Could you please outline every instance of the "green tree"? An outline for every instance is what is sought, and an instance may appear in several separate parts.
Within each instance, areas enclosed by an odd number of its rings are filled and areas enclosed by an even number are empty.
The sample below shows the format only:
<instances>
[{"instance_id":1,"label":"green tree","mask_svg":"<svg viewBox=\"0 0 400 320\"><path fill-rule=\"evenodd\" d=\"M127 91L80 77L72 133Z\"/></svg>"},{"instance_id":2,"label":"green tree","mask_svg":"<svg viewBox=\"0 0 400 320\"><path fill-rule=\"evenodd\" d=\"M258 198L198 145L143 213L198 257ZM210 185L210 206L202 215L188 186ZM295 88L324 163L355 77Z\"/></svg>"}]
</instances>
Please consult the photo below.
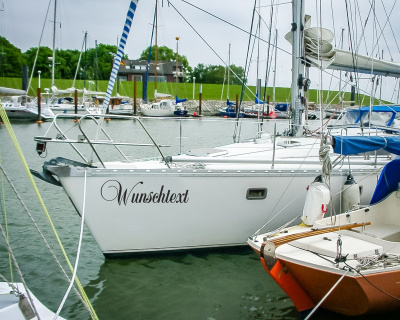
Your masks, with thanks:
<instances>
[{"instance_id":1,"label":"green tree","mask_svg":"<svg viewBox=\"0 0 400 320\"><path fill-rule=\"evenodd\" d=\"M0 75L4 77L22 77L22 67L25 63L25 60L22 54L20 49L11 44L8 40L3 37L0 37Z\"/></svg>"},{"instance_id":2,"label":"green tree","mask_svg":"<svg viewBox=\"0 0 400 320\"><path fill-rule=\"evenodd\" d=\"M225 67L218 65L210 65L198 64L190 75L192 77L196 77L196 82L200 83L204 83L217 84L227 83L227 71ZM240 85L243 78L244 73L244 69L239 66L231 65L230 68L231 69L229 79L231 84L235 84ZM235 72L236 76L232 73Z\"/></svg>"}]
</instances>

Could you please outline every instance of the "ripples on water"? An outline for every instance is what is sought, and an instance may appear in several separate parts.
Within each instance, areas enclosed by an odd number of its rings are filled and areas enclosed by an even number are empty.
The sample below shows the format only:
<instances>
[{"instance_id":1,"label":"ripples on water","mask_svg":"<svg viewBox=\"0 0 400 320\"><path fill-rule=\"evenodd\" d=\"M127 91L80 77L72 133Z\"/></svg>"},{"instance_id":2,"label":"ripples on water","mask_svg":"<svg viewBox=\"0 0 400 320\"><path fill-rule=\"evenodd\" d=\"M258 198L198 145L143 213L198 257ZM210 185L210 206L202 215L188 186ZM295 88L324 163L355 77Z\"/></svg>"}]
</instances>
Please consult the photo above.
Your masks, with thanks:
<instances>
[{"instance_id":1,"label":"ripples on water","mask_svg":"<svg viewBox=\"0 0 400 320\"><path fill-rule=\"evenodd\" d=\"M100 319L195 319L212 320L235 319L299 319L297 312L290 300L265 272L256 254L247 247L236 249L113 260L106 260L89 232L85 228L79 267L78 276ZM45 305L55 312L69 284L48 251L42 240L8 185L4 181L10 241L28 286ZM234 125L233 120L219 121L201 119L180 124L178 120L147 120L145 124L160 144L178 144L180 129L186 138L182 139L182 150L186 151L192 147L215 146L231 143ZM73 265L79 237L80 219L62 188L45 183L35 178L36 182L65 248ZM21 194L30 211L53 248L58 248L54 238L3 124L0 129L0 152L2 164ZM39 126L32 123L15 123L13 127L30 168L40 170L43 162L60 155L76 159L75 154L64 146L49 146L47 157L42 160L36 153L33 137L43 135L49 126L47 122ZM89 315L73 291L60 315L69 319L90 319ZM132 133L128 133L132 128L132 122L112 120L112 125L118 125L118 137L128 140L132 137L145 138L136 127ZM9 278L8 265L8 257L3 240L0 247L0 273ZM242 137L253 137L256 127L251 121L242 129ZM313 319L340 319L344 318L320 310ZM131 156L134 158L156 156L153 152L143 148ZM167 155L179 153L179 146L166 150ZM55 253L67 270L66 264L59 250ZM273 130L272 122L266 124Z\"/></svg>"}]
</instances>

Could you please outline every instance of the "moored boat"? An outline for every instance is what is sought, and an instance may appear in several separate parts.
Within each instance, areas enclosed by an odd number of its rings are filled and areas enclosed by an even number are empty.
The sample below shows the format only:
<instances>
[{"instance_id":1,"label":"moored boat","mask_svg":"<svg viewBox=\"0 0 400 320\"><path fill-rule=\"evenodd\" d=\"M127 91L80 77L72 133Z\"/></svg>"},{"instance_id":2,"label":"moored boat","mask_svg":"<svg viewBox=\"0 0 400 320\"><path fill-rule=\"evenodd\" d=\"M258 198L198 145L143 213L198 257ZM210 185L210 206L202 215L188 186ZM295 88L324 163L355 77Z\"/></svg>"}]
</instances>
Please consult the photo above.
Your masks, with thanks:
<instances>
[{"instance_id":1,"label":"moored boat","mask_svg":"<svg viewBox=\"0 0 400 320\"><path fill-rule=\"evenodd\" d=\"M290 297L298 310L303 316L310 315L319 307L348 316L356 316L371 313L381 313L400 309L400 289L398 285L400 274L400 226L399 222L400 202L400 159L395 159L386 165L381 174L369 205L360 207L358 203L344 213L323 218L326 211L324 207L329 203L330 194L325 181L319 190L310 185L302 217L303 222L300 226L283 227L273 232L252 235L247 242L260 256L262 264L267 272ZM360 150L377 150L381 148L388 148L394 153L400 156L400 141L398 136L392 139L357 137L334 137L334 147L337 153L350 154L356 148ZM352 187L350 183L346 188L350 191Z\"/></svg>"}]
</instances>

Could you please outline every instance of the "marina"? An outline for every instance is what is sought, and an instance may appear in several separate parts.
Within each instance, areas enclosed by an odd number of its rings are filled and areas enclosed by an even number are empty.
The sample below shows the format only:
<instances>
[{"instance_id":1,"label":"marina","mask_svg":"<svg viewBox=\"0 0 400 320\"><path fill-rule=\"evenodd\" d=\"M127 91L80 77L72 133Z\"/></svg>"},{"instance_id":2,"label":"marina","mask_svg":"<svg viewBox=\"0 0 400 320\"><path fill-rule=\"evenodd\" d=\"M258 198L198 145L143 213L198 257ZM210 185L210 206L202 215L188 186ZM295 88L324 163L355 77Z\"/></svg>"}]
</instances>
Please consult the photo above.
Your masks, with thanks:
<instances>
[{"instance_id":1,"label":"marina","mask_svg":"<svg viewBox=\"0 0 400 320\"><path fill-rule=\"evenodd\" d=\"M363 320L375 315L391 319L400 306L397 284L400 262L398 213L400 180L399 173L399 106L394 103L400 72L400 64L367 50L343 50L343 28L339 47L335 24L322 27L322 10L313 17L305 12L305 0L293 0L290 4L291 28L285 29L283 50L291 62L291 72L285 74L291 95L275 100L275 85L278 50L278 31L272 36L275 5L271 2L269 35L263 39L267 58L264 90L259 75L261 28L261 1L254 3L244 68L231 65L231 44L223 82L218 118L202 114L202 83L199 88L199 105L195 99L195 81L207 83L210 70L221 72L223 67L198 65L195 72L178 52L179 36L175 36L176 52L164 46L164 60L174 60L174 66L159 72L157 34L159 0L155 5L150 45L137 60L127 59L125 48L131 28L138 30L143 23L135 25L138 1L132 0L129 5L117 47L105 51L111 71L106 91L87 96L93 105L81 105L82 113L78 114L78 90L74 86L79 72L83 77L82 100L85 95L86 74L78 62L72 87L66 90L55 88L57 4L54 0L52 67L52 101L60 104L51 114L52 122L42 122L40 76L38 80L36 123L7 118L14 113L0 105L0 122L1 209L5 227L0 227L6 246L0 246L1 295L0 318L13 319L22 312L24 318L100 319L299 319L341 319L345 316L361 316ZM187 99L178 99L180 82L193 83L192 109L186 107ZM250 65L257 50L257 87L254 93L248 85ZM230 72L242 86L235 103L229 100ZM382 76L393 78L390 102L382 99ZM175 80L174 95L158 92L157 83ZM120 81L133 81L133 102L130 94L119 95ZM143 98L137 107L137 75L143 83ZM273 75L273 103L266 95L271 71ZM154 102L147 101L147 86L154 81ZM310 100L310 85L316 80L316 102ZM227 74L226 106L222 98ZM331 76L329 91L322 85ZM335 111L326 120L324 109ZM155 35L155 54L152 58L153 31ZM28 97L22 93L19 109ZM27 82L27 70L24 66L23 83ZM167 5L182 15L169 0ZM26 92L31 89L33 70ZM274 109L275 104L285 106L282 110ZM222 83L221 75L212 82ZM375 20L369 28L377 30ZM253 104L246 109L244 100ZM86 31L80 61L87 38ZM43 311L41 318L35 304ZM207 41L194 30L209 48Z\"/></svg>"},{"instance_id":2,"label":"marina","mask_svg":"<svg viewBox=\"0 0 400 320\"><path fill-rule=\"evenodd\" d=\"M105 259L89 231L85 227L78 275L100 319L168 319L298 319L298 313L290 300L264 271L257 256L251 249L246 247L223 250L140 257L113 260ZM14 210L9 215L11 243L20 250L17 258L23 262L28 285L37 298L51 310L56 310L68 284L44 247L41 239L17 202L12 202ZM40 180L35 179L67 251L71 257L75 257L79 233L80 219L64 191ZM28 184L25 172L20 167L14 149L3 124L0 129L2 164L22 194L43 229L50 235L48 223L41 212L35 196ZM184 145L189 140L198 147L213 136L217 146L232 140L231 130L235 120L206 118L183 120ZM15 122L13 127L30 168L40 169L44 160L37 156L32 136L43 135L50 124L21 123ZM168 143L177 139L179 135L179 119L147 119L146 124L160 143ZM61 314L65 319L90 319L90 315L72 292ZM322 310L314 315L313 319L343 319L343 317ZM6 270L8 257L5 248L1 246L1 270ZM243 129L243 134L253 131L254 122L249 119ZM47 159L54 157L61 146L48 149ZM118 121L118 125L123 133L124 127L133 125L130 121ZM142 148L141 156L152 157L148 148ZM11 190L7 190L6 198L13 199ZM395 315L388 314L385 319L394 319ZM265 123L270 126L279 121L269 121Z\"/></svg>"}]
</instances>

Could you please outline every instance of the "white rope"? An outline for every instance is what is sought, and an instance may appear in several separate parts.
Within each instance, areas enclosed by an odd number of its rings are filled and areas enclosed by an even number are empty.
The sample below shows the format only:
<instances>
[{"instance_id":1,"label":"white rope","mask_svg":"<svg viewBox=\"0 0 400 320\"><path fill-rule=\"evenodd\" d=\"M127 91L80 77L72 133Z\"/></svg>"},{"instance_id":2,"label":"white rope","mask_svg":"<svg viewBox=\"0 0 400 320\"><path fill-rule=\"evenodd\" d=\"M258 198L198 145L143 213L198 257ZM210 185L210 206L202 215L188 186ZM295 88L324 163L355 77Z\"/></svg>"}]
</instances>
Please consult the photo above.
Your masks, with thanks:
<instances>
[{"instance_id":1,"label":"white rope","mask_svg":"<svg viewBox=\"0 0 400 320\"><path fill-rule=\"evenodd\" d=\"M60 305L54 318L54 320L58 317L71 290L73 286L75 279L78 267L81 246L82 242L83 234L84 220L85 212L86 194L87 170L85 170L84 179L83 201L82 217L81 222L80 235L78 244L77 255L74 268L73 275L70 282L69 286L66 292Z\"/></svg>"}]
</instances>

